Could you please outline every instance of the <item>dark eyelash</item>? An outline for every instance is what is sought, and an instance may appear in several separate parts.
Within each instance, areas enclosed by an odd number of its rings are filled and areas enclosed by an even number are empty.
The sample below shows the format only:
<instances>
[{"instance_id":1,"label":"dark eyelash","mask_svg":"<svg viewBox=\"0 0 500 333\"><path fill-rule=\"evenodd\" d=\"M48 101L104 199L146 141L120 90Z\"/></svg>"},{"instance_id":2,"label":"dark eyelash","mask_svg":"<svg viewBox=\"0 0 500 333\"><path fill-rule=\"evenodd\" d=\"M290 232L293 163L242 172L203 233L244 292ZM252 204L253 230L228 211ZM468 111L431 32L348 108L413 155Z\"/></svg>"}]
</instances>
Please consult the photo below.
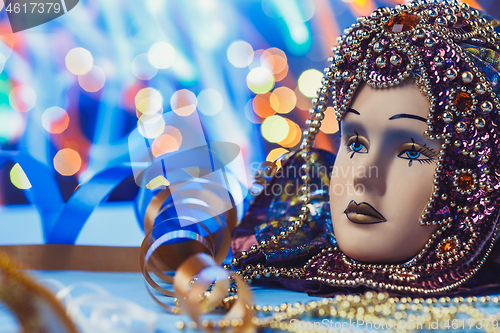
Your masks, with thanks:
<instances>
[{"instance_id":1,"label":"dark eyelash","mask_svg":"<svg viewBox=\"0 0 500 333\"><path fill-rule=\"evenodd\" d=\"M428 159L424 159L410 160L409 162L417 161L421 164L423 163L427 164L430 164L436 159L432 158L426 158Z\"/></svg>"},{"instance_id":2,"label":"dark eyelash","mask_svg":"<svg viewBox=\"0 0 500 333\"><path fill-rule=\"evenodd\" d=\"M429 158L434 160L437 156L438 154L431 148L426 145L428 144L425 144L417 151L420 152Z\"/></svg>"},{"instance_id":3,"label":"dark eyelash","mask_svg":"<svg viewBox=\"0 0 500 333\"><path fill-rule=\"evenodd\" d=\"M356 152L349 146L351 145L347 145L346 148L347 152L350 153L351 153L350 158L351 158L351 160Z\"/></svg>"}]
</instances>

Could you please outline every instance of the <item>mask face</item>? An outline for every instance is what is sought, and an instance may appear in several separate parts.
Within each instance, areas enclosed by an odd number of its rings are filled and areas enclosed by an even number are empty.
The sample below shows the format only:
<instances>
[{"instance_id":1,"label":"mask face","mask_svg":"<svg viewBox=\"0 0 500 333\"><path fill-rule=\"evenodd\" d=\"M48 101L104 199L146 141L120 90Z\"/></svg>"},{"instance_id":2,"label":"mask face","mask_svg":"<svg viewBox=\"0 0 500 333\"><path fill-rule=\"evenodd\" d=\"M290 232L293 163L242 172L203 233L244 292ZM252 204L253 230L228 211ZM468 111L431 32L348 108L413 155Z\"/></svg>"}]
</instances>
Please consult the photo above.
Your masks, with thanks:
<instances>
[{"instance_id":1,"label":"mask face","mask_svg":"<svg viewBox=\"0 0 500 333\"><path fill-rule=\"evenodd\" d=\"M341 125L341 143L331 178L330 189L330 202L334 232L340 249L350 258L364 262L377 263L394 263L403 262L412 258L424 247L437 227L420 225L419 219L432 193L434 175L442 140L431 140L424 136L430 104L413 83L404 83L395 87L386 89L375 89L365 84L359 88L348 112L344 115Z\"/></svg>"}]
</instances>

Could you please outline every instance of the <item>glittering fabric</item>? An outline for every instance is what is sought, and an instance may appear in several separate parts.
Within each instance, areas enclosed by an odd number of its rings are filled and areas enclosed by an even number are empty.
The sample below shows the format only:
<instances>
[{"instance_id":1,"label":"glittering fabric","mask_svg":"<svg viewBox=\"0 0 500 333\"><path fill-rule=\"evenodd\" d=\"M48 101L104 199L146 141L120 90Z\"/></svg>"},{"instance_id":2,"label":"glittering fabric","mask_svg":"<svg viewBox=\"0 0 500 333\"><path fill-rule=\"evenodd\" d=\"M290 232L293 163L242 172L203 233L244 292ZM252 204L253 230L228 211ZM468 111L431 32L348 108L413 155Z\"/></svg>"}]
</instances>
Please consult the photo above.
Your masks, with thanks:
<instances>
[{"instance_id":1,"label":"glittering fabric","mask_svg":"<svg viewBox=\"0 0 500 333\"><path fill-rule=\"evenodd\" d=\"M250 249L242 240L249 237L259 243L264 240L270 241L272 236L288 229L297 219L302 205L299 200L302 181L300 177L305 173L301 168L304 160L296 153L284 162L271 181L254 201L244 218L233 234L232 248L234 255L239 256L242 251ZM279 266L288 262L298 262L303 258L307 258L324 248L336 243L332 230L330 212L328 191L329 179L333 166L335 158L333 154L320 150L315 150L311 155L313 162L311 166L311 201L309 208L311 212L306 227L300 229L294 235L290 235L285 241L280 242L280 246L272 245L269 251L261 251L246 262L261 262L270 265ZM259 256L259 260L254 259Z\"/></svg>"}]
</instances>

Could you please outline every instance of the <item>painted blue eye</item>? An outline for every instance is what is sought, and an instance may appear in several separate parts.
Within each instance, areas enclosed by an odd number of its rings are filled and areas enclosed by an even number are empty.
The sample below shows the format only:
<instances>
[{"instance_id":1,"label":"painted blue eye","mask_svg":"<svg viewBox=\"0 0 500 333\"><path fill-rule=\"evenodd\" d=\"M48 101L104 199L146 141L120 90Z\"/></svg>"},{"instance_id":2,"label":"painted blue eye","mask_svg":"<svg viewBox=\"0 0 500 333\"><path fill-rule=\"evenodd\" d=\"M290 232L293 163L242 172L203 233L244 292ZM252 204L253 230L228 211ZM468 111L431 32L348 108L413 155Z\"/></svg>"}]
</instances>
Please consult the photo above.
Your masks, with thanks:
<instances>
[{"instance_id":1,"label":"painted blue eye","mask_svg":"<svg viewBox=\"0 0 500 333\"><path fill-rule=\"evenodd\" d=\"M412 139L410 140L413 142L407 142L402 144L399 149L400 149L397 156L403 159L408 160L408 166L412 166L413 161L418 161L421 165L422 163L429 164L436 159L437 155L432 148L429 148L425 145L421 145L417 143Z\"/></svg>"},{"instance_id":2,"label":"painted blue eye","mask_svg":"<svg viewBox=\"0 0 500 333\"><path fill-rule=\"evenodd\" d=\"M360 150L364 147L363 146L360 142L353 142L351 145L351 149L356 152L362 151Z\"/></svg>"},{"instance_id":3,"label":"painted blue eye","mask_svg":"<svg viewBox=\"0 0 500 333\"><path fill-rule=\"evenodd\" d=\"M408 150L407 152L406 150L406 156L407 154L408 158L412 159L416 159L420 156L420 152L418 151L412 151Z\"/></svg>"},{"instance_id":4,"label":"painted blue eye","mask_svg":"<svg viewBox=\"0 0 500 333\"><path fill-rule=\"evenodd\" d=\"M356 135L349 137L346 143L346 149L349 154L350 152L350 158L352 158L357 154L364 154L368 153L368 148L369 144L367 140L363 138L358 136L358 133L355 132Z\"/></svg>"}]
</instances>

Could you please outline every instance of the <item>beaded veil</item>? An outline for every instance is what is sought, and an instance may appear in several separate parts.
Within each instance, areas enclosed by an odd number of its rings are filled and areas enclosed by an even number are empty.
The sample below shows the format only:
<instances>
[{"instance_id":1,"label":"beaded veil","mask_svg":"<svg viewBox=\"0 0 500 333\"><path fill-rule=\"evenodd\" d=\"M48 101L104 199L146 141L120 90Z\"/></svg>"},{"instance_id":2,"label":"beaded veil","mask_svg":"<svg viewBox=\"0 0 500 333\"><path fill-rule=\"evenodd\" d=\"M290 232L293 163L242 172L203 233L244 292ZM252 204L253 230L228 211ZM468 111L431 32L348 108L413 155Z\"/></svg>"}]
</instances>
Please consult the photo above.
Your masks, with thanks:
<instances>
[{"instance_id":1,"label":"beaded veil","mask_svg":"<svg viewBox=\"0 0 500 333\"><path fill-rule=\"evenodd\" d=\"M290 203L283 219L274 222L273 232L269 233L271 221L257 214L267 204L275 204L277 200L268 194L261 194L234 235L233 250L238 257L232 263L244 267L240 272L248 281L256 278L280 280L283 284L295 289L308 290L319 290L317 286L352 287L363 286L383 290L422 294L447 292L462 285L481 268L490 254L497 238L499 207L500 169L499 115L500 105L500 45L500 22L458 1L440 2L420 0L391 9L379 8L368 17L362 17L340 38L331 58L313 107L301 151L285 160L280 171L284 172L295 164L302 163L301 185L296 187L298 199L303 205L298 212ZM439 226L422 250L413 259L401 264L369 264L354 261L343 254L332 235L327 192L323 189L311 191L311 185L325 177L319 173L313 175L319 161L332 164L332 158L311 147L320 126L328 103L332 103L340 122L356 90L362 82L379 89L397 85L411 76L431 103L425 134L431 139L443 140L435 173L433 191L420 219L419 224ZM254 246L248 248L248 239L255 241ZM256 233L249 237L249 230ZM295 210L296 218L290 217Z\"/></svg>"}]
</instances>

